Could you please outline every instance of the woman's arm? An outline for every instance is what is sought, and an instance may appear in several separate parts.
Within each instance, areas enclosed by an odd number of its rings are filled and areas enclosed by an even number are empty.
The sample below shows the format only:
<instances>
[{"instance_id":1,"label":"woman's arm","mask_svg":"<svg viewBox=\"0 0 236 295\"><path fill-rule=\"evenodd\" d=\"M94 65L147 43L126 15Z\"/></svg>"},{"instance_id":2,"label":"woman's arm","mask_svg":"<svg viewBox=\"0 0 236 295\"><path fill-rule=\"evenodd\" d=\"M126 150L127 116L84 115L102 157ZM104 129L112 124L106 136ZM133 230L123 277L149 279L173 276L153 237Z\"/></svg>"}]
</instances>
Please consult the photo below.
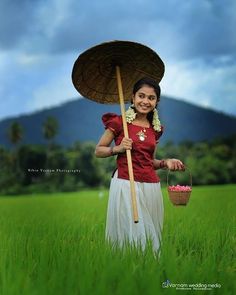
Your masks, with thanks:
<instances>
[{"instance_id":1,"label":"woman's arm","mask_svg":"<svg viewBox=\"0 0 236 295\"><path fill-rule=\"evenodd\" d=\"M111 144L114 138L115 137L113 132L109 129L106 129L104 133L96 146L95 152L95 156L99 158L103 158L115 155L119 153L123 153L124 152L128 149L132 150L132 140L128 138L123 138L120 144L121 145L113 146L115 147L110 147Z\"/></svg>"},{"instance_id":2,"label":"woman's arm","mask_svg":"<svg viewBox=\"0 0 236 295\"><path fill-rule=\"evenodd\" d=\"M169 168L167 169L174 170L184 170L184 164L178 159L165 159L161 160L155 159L153 161L153 165L155 170L160 169Z\"/></svg>"}]
</instances>

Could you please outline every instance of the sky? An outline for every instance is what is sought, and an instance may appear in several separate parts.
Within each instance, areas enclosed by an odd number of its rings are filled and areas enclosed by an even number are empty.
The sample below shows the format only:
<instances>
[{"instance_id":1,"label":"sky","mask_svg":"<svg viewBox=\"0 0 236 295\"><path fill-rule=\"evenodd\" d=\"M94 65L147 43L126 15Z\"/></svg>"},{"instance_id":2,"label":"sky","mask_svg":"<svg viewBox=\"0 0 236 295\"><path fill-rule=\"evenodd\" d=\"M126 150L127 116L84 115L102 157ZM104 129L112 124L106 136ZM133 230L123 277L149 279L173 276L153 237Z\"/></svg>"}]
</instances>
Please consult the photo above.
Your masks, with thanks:
<instances>
[{"instance_id":1,"label":"sky","mask_svg":"<svg viewBox=\"0 0 236 295\"><path fill-rule=\"evenodd\" d=\"M236 22L236 0L191 0L187 1L169 0L101 0L97 1L73 0L0 0L0 119L28 113L60 104L73 99L79 96L71 83L71 74L73 65L78 56L88 48L107 41L116 40L128 40L144 44L155 50L165 63L165 75L160 84L163 94L192 103L236 116L236 36L235 32Z\"/></svg>"}]
</instances>

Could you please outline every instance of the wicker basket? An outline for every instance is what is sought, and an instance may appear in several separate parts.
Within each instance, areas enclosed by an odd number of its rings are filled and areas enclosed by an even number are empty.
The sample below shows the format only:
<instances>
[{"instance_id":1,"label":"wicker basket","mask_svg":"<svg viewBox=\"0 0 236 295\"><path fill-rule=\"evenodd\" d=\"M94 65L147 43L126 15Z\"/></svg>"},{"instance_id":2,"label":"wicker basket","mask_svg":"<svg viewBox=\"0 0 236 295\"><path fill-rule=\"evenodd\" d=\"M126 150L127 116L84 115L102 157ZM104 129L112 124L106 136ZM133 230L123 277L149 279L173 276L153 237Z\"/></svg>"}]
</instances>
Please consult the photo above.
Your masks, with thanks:
<instances>
[{"instance_id":1,"label":"wicker basket","mask_svg":"<svg viewBox=\"0 0 236 295\"><path fill-rule=\"evenodd\" d=\"M189 178L191 190L189 191L174 191L169 189L169 178L170 170L168 170L167 177L167 185L169 198L173 205L178 206L186 206L189 200L192 190L192 176L190 170L185 167L185 171L186 169L189 173Z\"/></svg>"}]
</instances>

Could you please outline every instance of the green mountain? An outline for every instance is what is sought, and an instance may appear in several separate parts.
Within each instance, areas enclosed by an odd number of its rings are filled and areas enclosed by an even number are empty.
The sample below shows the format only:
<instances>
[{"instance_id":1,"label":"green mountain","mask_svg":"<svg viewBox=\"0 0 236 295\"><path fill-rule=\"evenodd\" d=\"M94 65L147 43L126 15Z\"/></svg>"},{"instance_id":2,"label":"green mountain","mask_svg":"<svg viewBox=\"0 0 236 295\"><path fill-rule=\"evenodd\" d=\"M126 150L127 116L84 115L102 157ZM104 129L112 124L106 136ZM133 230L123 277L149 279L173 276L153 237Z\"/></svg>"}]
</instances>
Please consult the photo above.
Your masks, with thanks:
<instances>
[{"instance_id":1,"label":"green mountain","mask_svg":"<svg viewBox=\"0 0 236 295\"><path fill-rule=\"evenodd\" d=\"M101 120L101 116L107 112L121 113L119 105L109 105L101 104L85 99L79 99L70 101L59 106L48 109L41 110L31 114L5 119L0 122L0 144L6 146L10 146L7 136L7 130L13 121L17 121L23 126L24 132L22 143L29 144L45 144L46 142L42 134L42 124L48 116L54 116L59 121L59 131L54 141L65 146L70 145L76 141L92 141L97 142L104 130ZM214 138L228 136L236 133L236 117L231 116L218 112L200 107L186 102L163 96L160 103L159 110L160 119L164 127L164 132L160 142L161 144L170 141L177 143L184 141L195 141L210 140Z\"/></svg>"}]
</instances>

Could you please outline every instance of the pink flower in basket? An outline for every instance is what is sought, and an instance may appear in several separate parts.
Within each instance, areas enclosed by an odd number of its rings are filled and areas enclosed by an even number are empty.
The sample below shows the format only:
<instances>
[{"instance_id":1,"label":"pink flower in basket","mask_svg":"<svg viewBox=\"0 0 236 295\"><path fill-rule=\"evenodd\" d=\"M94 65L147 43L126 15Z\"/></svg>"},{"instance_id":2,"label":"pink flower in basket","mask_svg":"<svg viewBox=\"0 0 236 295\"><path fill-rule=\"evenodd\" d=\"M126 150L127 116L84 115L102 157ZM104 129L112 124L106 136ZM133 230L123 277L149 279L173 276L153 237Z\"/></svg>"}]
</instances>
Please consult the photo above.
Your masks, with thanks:
<instances>
[{"instance_id":1,"label":"pink flower in basket","mask_svg":"<svg viewBox=\"0 0 236 295\"><path fill-rule=\"evenodd\" d=\"M169 191L184 192L189 192L193 189L189 186L173 185L171 186L169 186L168 189Z\"/></svg>"}]
</instances>

